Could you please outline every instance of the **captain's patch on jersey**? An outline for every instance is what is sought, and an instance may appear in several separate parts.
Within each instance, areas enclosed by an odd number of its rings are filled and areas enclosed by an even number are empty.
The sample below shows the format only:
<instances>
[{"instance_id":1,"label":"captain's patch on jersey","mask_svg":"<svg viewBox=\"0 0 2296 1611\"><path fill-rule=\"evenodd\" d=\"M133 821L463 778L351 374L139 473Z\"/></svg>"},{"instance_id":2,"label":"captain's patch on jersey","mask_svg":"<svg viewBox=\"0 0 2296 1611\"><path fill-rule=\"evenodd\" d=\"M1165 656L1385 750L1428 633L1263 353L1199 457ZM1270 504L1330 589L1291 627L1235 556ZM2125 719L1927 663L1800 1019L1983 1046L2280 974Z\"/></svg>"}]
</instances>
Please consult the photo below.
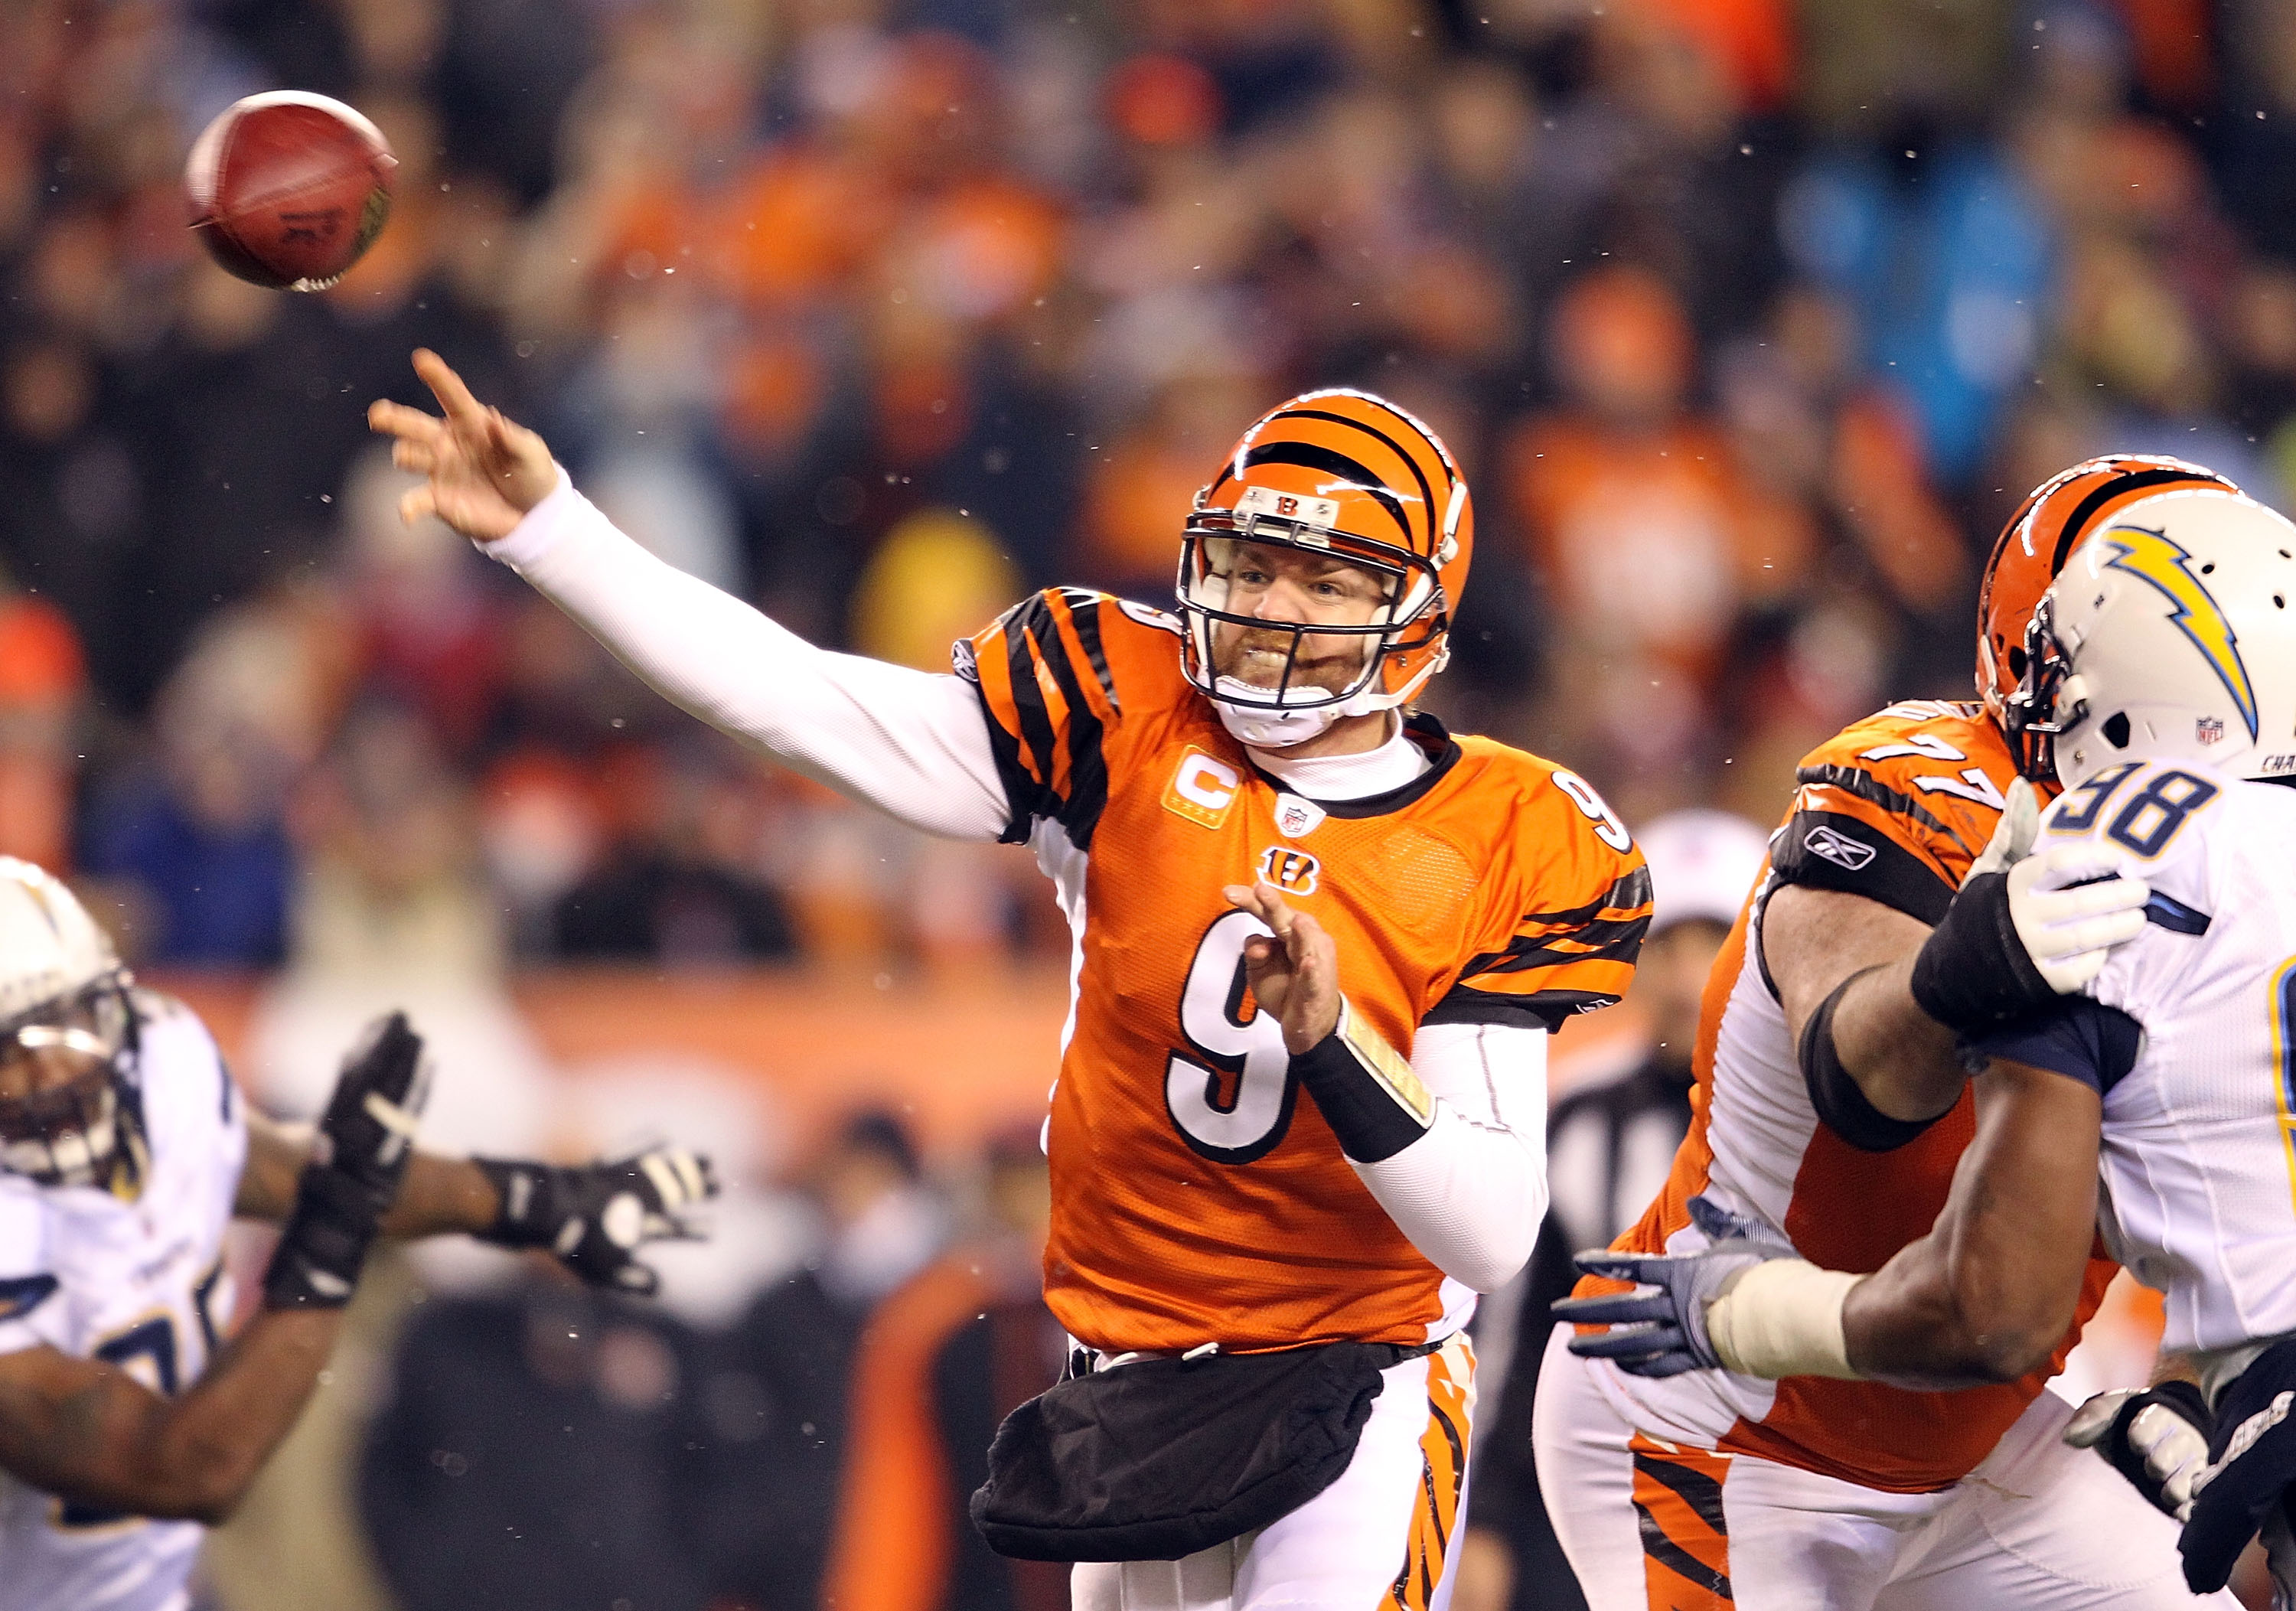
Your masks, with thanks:
<instances>
[{"instance_id":1,"label":"captain's patch on jersey","mask_svg":"<svg viewBox=\"0 0 2296 1611\"><path fill-rule=\"evenodd\" d=\"M1290 893L1304 896L1313 894L1317 888L1320 868L1318 859L1308 852L1272 845L1261 857L1259 862L1259 878Z\"/></svg>"},{"instance_id":2,"label":"captain's patch on jersey","mask_svg":"<svg viewBox=\"0 0 2296 1611\"><path fill-rule=\"evenodd\" d=\"M1162 799L1166 809L1201 826L1216 828L1222 823L1242 787L1242 778L1235 768L1193 745L1185 750Z\"/></svg>"}]
</instances>

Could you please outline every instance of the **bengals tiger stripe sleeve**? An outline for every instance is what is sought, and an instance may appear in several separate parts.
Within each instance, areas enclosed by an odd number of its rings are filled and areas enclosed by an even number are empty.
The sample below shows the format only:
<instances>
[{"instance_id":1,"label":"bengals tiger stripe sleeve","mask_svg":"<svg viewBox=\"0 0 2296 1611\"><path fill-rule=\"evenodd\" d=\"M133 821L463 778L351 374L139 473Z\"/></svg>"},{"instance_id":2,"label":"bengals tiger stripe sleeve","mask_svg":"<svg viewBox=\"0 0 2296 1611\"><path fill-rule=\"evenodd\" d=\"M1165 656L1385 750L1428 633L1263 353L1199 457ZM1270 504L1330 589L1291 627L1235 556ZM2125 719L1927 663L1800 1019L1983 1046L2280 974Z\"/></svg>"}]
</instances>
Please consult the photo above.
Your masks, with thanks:
<instances>
[{"instance_id":1,"label":"bengals tiger stripe sleeve","mask_svg":"<svg viewBox=\"0 0 2296 1611\"><path fill-rule=\"evenodd\" d=\"M973 687L960 678L815 648L742 601L665 563L618 529L570 483L563 481L512 532L482 549L518 571L662 695L712 726L824 785L927 832L951 838L994 840L1013 817Z\"/></svg>"},{"instance_id":2,"label":"bengals tiger stripe sleeve","mask_svg":"<svg viewBox=\"0 0 2296 1611\"><path fill-rule=\"evenodd\" d=\"M1120 607L1106 596L1080 589L1054 588L1023 600L980 633L958 645L957 671L975 684L987 719L989 744L1011 813L1000 836L1007 842L1025 842L1037 819L1056 820L1078 849L1087 851L1108 797L1111 731L1122 717L1116 675L1103 637L1103 612Z\"/></svg>"},{"instance_id":3,"label":"bengals tiger stripe sleeve","mask_svg":"<svg viewBox=\"0 0 2296 1611\"><path fill-rule=\"evenodd\" d=\"M1802 759L1792 811L1773 842L1772 861L1778 884L1839 891L1870 899L1934 927L1994 830L2014 769L1992 724L1972 706L1925 702L1895 706L1849 727Z\"/></svg>"},{"instance_id":4,"label":"bengals tiger stripe sleeve","mask_svg":"<svg viewBox=\"0 0 2296 1611\"><path fill-rule=\"evenodd\" d=\"M1652 914L1652 883L1638 849L1617 851L1583 834L1588 843L1566 861L1570 878L1544 883L1499 943L1473 956L1424 1021L1428 1023L1510 1023L1553 1030L1572 1015L1613 1005L1622 997L1632 977Z\"/></svg>"}]
</instances>

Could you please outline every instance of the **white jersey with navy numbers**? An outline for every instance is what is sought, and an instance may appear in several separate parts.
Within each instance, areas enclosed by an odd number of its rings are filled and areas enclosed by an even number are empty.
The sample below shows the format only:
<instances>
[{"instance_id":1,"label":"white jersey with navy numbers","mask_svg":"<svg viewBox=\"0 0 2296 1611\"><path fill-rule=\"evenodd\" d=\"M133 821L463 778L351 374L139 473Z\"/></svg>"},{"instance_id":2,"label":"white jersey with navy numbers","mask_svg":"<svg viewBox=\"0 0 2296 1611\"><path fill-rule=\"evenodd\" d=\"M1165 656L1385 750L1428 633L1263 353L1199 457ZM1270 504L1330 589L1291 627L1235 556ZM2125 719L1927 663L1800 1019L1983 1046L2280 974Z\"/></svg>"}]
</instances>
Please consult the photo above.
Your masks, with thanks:
<instances>
[{"instance_id":1,"label":"white jersey with navy numbers","mask_svg":"<svg viewBox=\"0 0 2296 1611\"><path fill-rule=\"evenodd\" d=\"M2232 778L2188 763L2128 762L2103 770L2058 800L2045 818L2040 846L2084 839L2126 856L2153 890L2145 930L2113 952L2086 993L2135 1020L2144 1032L2124 1074L2107 1066L2103 1082L2103 1229L2111 1250L2139 1280L2166 1295L2166 1349L2211 1352L2296 1331L2296 787Z\"/></svg>"},{"instance_id":2,"label":"white jersey with navy numbers","mask_svg":"<svg viewBox=\"0 0 2296 1611\"><path fill-rule=\"evenodd\" d=\"M187 1007L140 992L142 1105L151 1157L142 1191L130 1201L99 1188L49 1188L0 1172L0 1354L42 1345L113 1362L158 1392L171 1395L189 1386L209 1362L228 1316L230 1296L220 1253L248 1145L242 1105L209 1034ZM116 1516L73 1507L0 1472L0 1611L169 1611L184 1604L184 1584L203 1533L197 1524Z\"/></svg>"}]
</instances>

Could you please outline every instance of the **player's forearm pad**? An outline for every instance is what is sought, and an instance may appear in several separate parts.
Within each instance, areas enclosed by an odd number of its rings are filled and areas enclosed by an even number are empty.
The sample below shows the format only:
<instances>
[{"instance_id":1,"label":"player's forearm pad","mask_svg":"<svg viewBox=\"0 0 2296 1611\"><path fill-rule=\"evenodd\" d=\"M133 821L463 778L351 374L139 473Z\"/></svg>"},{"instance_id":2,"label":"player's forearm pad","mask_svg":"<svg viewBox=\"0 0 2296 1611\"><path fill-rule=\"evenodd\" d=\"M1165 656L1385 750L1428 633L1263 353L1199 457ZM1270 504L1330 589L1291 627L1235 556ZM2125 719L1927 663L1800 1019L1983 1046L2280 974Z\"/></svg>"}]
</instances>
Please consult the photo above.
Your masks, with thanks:
<instances>
[{"instance_id":1,"label":"player's forearm pad","mask_svg":"<svg viewBox=\"0 0 2296 1611\"><path fill-rule=\"evenodd\" d=\"M1434 1122L1434 1099L1404 1059L1342 999L1339 1024L1331 1035L1291 1059L1291 1066L1329 1124L1348 1158L1358 1163L1375 1163L1394 1155L1420 1138Z\"/></svg>"},{"instance_id":2,"label":"player's forearm pad","mask_svg":"<svg viewBox=\"0 0 2296 1611\"><path fill-rule=\"evenodd\" d=\"M2033 963L2013 922L2007 874L1988 873L1974 875L1963 885L1916 957L1911 977L1912 998L1926 1015L1958 1034L1971 1034L2021 1017L2056 1002L2058 996Z\"/></svg>"}]
</instances>

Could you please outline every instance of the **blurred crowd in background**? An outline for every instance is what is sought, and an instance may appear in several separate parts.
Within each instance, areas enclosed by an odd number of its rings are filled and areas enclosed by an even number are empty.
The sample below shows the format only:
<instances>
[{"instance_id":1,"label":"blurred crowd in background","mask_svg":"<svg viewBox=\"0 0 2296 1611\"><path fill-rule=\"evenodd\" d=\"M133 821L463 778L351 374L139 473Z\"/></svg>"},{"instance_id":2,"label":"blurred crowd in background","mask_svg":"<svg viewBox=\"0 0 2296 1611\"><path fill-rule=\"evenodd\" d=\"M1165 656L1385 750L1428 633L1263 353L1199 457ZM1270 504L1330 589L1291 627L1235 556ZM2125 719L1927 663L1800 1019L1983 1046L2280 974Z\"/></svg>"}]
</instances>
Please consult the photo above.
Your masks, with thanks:
<instances>
[{"instance_id":1,"label":"blurred crowd in background","mask_svg":"<svg viewBox=\"0 0 2296 1611\"><path fill-rule=\"evenodd\" d=\"M2038 480L2098 450L2194 457L2282 508L2296 489L2296 0L0 0L0 849L69 872L144 967L261 970L303 982L266 1020L274 1065L324 1066L353 996L442 981L468 1044L528 1061L497 997L510 966L614 959L676 973L758 959L944 974L1063 958L1067 935L1025 857L922 841L765 765L657 701L581 633L440 526L398 523L399 476L364 431L371 398L421 402L406 357L426 343L551 441L581 485L638 539L820 642L926 667L1028 588L1063 581L1168 599L1182 513L1245 423L1307 385L1365 385L1422 414L1457 453L1477 492L1478 548L1438 711L1568 761L1638 825L1693 801L1774 822L1804 749L1888 698L1968 695L1975 572L1998 522ZM258 292L208 265L185 228L179 171L192 136L234 98L278 86L342 96L381 125L400 160L392 219L366 261L323 295ZM1026 1241L1011 1190L950 1217L891 1114L863 1117L805 1167L804 1299L849 1318L956 1245ZM627 1436L662 1439L652 1481L711 1439L625 1416L724 1325L812 1324L725 1304L709 1328L560 1349L552 1293L423 1313L386 1372L457 1371L491 1349L537 1394L576 1393ZM955 1371L975 1420L1012 1385L949 1337L1003 1312L1003 1256L959 1254L890 1369ZM383 1421L362 1493L384 1537L430 1538L412 1463L470 1493L485 1466L437 1429ZM873 1275L836 1275L851 1149L891 1194ZM813 1388L739 1383L672 1397L723 1418ZM751 1603L752 1577L615 1605ZM957 1174L987 1181L1027 1150L993 1147ZM907 1582L972 1581L928 1548ZM931 1429L868 1429L914 1451Z\"/></svg>"}]
</instances>

